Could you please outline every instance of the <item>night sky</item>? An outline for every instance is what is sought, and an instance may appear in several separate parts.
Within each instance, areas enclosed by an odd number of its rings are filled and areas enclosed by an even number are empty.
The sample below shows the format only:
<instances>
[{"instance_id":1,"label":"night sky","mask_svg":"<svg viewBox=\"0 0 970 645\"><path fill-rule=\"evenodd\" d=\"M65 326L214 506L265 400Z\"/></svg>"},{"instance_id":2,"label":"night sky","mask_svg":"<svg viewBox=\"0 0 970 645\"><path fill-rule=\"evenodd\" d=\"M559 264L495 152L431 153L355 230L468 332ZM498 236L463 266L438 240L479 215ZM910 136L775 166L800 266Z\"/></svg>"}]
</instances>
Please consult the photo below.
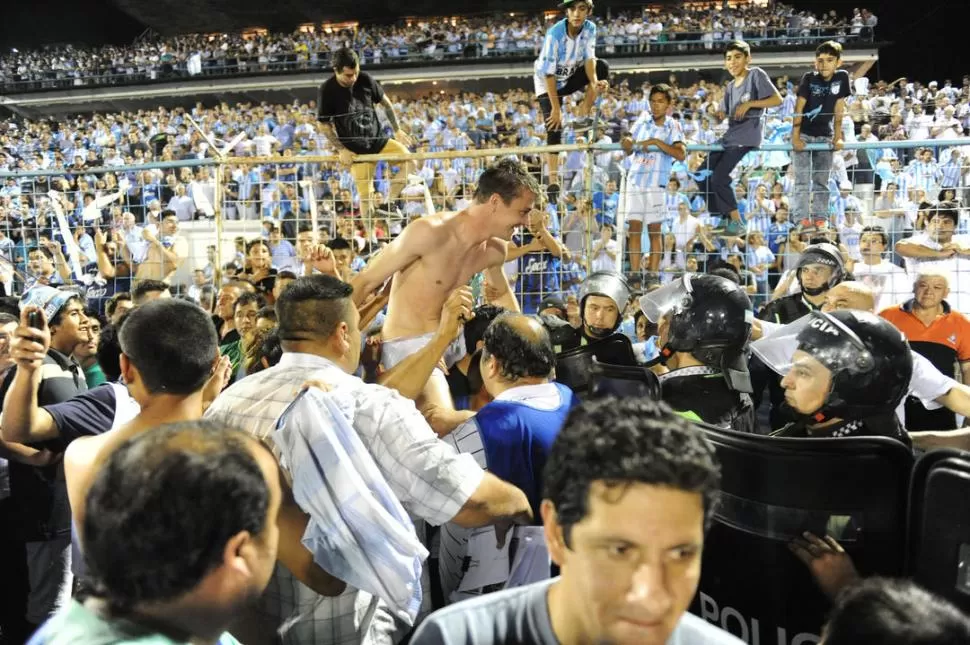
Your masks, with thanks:
<instances>
[{"instance_id":1,"label":"night sky","mask_svg":"<svg viewBox=\"0 0 970 645\"><path fill-rule=\"evenodd\" d=\"M878 2L868 0L870 7L881 5L876 13L879 19L878 33L895 44L880 51L880 62L869 76L889 80L904 76L925 81L951 78L959 86L963 74L970 73L970 64L964 63L959 53L964 45L965 21L959 18L966 10L958 0L932 0L928 2ZM0 52L13 47L24 49L43 43L129 43L145 29L139 22L129 17L108 0L31 0L27 2L8 1L0 27ZM853 7L862 6L858 0L826 0L807 2L792 1L797 8L817 11L835 9L842 15L848 15ZM597 13L602 13L607 2L597 2ZM534 3L536 7L552 6L555 2Z\"/></svg>"}]
</instances>

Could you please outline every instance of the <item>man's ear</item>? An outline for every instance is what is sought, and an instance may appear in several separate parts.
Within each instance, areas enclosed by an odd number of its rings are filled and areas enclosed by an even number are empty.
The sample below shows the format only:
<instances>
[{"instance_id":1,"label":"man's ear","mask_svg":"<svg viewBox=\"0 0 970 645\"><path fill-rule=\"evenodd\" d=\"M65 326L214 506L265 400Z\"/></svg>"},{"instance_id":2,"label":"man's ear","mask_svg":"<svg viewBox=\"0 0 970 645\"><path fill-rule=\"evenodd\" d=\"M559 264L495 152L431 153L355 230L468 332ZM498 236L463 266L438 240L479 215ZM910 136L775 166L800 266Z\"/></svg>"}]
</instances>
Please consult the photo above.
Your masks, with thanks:
<instances>
[{"instance_id":1,"label":"man's ear","mask_svg":"<svg viewBox=\"0 0 970 645\"><path fill-rule=\"evenodd\" d=\"M542 520L545 540L552 560L556 565L561 566L564 560L565 552L568 548L566 545L564 533L562 528L558 522L558 516L553 502L547 499L543 499L540 506L540 513Z\"/></svg>"},{"instance_id":2,"label":"man's ear","mask_svg":"<svg viewBox=\"0 0 970 645\"><path fill-rule=\"evenodd\" d=\"M122 353L119 357L119 365L121 372L121 376L126 384L134 382L137 375L137 372L128 357Z\"/></svg>"}]
</instances>

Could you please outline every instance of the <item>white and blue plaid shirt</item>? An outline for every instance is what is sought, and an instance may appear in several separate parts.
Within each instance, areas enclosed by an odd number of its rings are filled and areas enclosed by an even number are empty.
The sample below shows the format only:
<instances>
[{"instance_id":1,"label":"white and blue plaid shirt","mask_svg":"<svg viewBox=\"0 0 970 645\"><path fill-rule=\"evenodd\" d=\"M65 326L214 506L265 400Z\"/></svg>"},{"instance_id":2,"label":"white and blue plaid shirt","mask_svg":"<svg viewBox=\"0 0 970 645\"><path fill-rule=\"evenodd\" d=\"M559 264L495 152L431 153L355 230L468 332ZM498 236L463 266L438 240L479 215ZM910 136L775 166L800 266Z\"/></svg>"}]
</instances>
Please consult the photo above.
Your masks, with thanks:
<instances>
[{"instance_id":1,"label":"white and blue plaid shirt","mask_svg":"<svg viewBox=\"0 0 970 645\"><path fill-rule=\"evenodd\" d=\"M476 490L485 474L471 455L459 455L452 447L439 440L412 401L383 386L365 383L321 356L286 352L277 366L244 378L221 394L206 413L206 417L246 431L261 439L270 439L280 416L299 394L300 388L311 374L329 384L335 392L354 400L353 426L394 494L410 514L438 526L452 519ZM339 597L322 597L298 581L284 566L278 564L271 580L258 605L241 618L245 624L232 632L247 645L275 644L314 645L388 644L395 642L403 625L395 622L385 603L349 585ZM427 592L427 572L425 568L422 582Z\"/></svg>"}]
</instances>

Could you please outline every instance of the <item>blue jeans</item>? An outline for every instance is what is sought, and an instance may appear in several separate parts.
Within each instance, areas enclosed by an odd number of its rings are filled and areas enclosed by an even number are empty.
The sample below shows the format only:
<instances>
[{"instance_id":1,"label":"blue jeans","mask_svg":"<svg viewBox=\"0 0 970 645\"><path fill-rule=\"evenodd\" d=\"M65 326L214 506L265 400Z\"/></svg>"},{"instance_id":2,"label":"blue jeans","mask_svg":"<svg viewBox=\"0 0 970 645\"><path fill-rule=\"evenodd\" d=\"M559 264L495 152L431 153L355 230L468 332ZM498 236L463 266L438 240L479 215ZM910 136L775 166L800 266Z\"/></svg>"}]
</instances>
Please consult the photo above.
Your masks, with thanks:
<instances>
[{"instance_id":1,"label":"blue jeans","mask_svg":"<svg viewBox=\"0 0 970 645\"><path fill-rule=\"evenodd\" d=\"M829 192L828 181L832 163L833 150L808 150L799 152L793 151L792 158L794 169L794 184L792 190L790 220L796 223L804 218L814 219L828 216L829 203ZM802 135L802 140L806 143L831 143L831 137Z\"/></svg>"}]
</instances>

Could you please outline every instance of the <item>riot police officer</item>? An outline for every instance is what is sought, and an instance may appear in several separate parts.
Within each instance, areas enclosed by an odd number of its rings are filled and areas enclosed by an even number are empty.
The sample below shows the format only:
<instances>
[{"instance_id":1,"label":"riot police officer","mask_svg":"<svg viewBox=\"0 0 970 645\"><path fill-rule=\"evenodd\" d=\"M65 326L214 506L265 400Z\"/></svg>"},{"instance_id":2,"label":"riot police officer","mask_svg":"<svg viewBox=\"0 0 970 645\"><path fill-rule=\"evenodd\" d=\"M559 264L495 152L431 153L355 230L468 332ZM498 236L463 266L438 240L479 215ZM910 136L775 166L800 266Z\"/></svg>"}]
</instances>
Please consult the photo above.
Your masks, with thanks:
<instances>
[{"instance_id":1,"label":"riot police officer","mask_svg":"<svg viewBox=\"0 0 970 645\"><path fill-rule=\"evenodd\" d=\"M764 307L758 317L762 320L778 324L788 324L821 307L824 302L826 293L844 279L846 274L842 254L836 246L827 242L808 245L800 255L795 276L802 292L773 300ZM769 420L772 429L777 429L791 420L785 413L783 406L784 393L776 376L757 360L752 360L751 369L755 404L759 406L765 387L769 390L770 405Z\"/></svg>"},{"instance_id":2,"label":"riot police officer","mask_svg":"<svg viewBox=\"0 0 970 645\"><path fill-rule=\"evenodd\" d=\"M909 346L901 332L886 320L869 312L854 310L838 310L826 313L815 311L751 344L752 351L767 365L783 377L781 383L785 393L785 404L794 414L795 420L775 432L774 436L828 437L863 436L889 436L911 445L910 439L899 423L894 411L907 392L913 367Z\"/></svg>"},{"instance_id":3,"label":"riot police officer","mask_svg":"<svg viewBox=\"0 0 970 645\"><path fill-rule=\"evenodd\" d=\"M690 418L723 428L746 432L754 432L754 408L750 395L751 389L745 348L750 336L753 319L751 302L739 285L721 276L685 274L676 281L641 297L641 308L648 319L658 325L660 355L656 361L670 369L660 377L662 399L676 411Z\"/></svg>"},{"instance_id":4,"label":"riot police officer","mask_svg":"<svg viewBox=\"0 0 970 645\"><path fill-rule=\"evenodd\" d=\"M623 312L631 294L631 289L625 278L620 273L609 271L600 271L589 275L586 281L581 285L579 298L581 325L570 338L561 343L561 349L566 350L585 345L604 339L614 334L621 324Z\"/></svg>"}]
</instances>

